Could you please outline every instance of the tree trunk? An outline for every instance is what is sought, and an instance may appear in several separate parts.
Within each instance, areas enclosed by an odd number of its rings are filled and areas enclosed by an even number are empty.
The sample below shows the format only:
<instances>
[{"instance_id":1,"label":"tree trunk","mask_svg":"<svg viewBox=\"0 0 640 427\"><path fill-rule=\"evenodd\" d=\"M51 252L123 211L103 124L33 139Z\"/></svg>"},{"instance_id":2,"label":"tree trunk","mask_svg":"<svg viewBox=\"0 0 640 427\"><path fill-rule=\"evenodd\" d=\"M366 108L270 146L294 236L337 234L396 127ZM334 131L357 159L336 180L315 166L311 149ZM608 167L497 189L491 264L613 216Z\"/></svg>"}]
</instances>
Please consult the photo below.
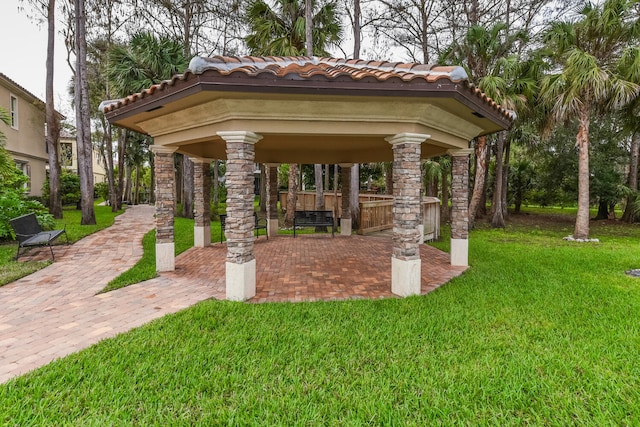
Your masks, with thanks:
<instances>
[{"instance_id":1,"label":"tree trunk","mask_svg":"<svg viewBox=\"0 0 640 427\"><path fill-rule=\"evenodd\" d=\"M155 205L155 169L154 156L153 152L149 149L149 157L150 173L150 177L149 200L149 204L154 205Z\"/></svg>"},{"instance_id":2,"label":"tree trunk","mask_svg":"<svg viewBox=\"0 0 640 427\"><path fill-rule=\"evenodd\" d=\"M640 148L640 132L634 132L631 141L629 172L627 182L628 187L633 193L627 197L626 202L625 210L622 217L623 221L630 223L634 222L636 216L634 212L634 205L637 198L638 184L638 172Z\"/></svg>"},{"instance_id":3,"label":"tree trunk","mask_svg":"<svg viewBox=\"0 0 640 427\"><path fill-rule=\"evenodd\" d=\"M219 169L220 161L218 160L214 160L213 187L213 203L216 209L219 203Z\"/></svg>"},{"instance_id":4,"label":"tree trunk","mask_svg":"<svg viewBox=\"0 0 640 427\"><path fill-rule=\"evenodd\" d=\"M102 116L103 127L104 129L103 139L105 150L103 154L103 158L105 165L109 194L109 202L112 212L117 212L118 208L117 195L114 171L113 152L113 138L111 124Z\"/></svg>"},{"instance_id":5,"label":"tree trunk","mask_svg":"<svg viewBox=\"0 0 640 427\"><path fill-rule=\"evenodd\" d=\"M315 210L325 210L324 192L323 185L323 175L322 164L314 164L315 186ZM318 226L314 228L316 232L326 232L328 227L324 226Z\"/></svg>"},{"instance_id":6,"label":"tree trunk","mask_svg":"<svg viewBox=\"0 0 640 427\"><path fill-rule=\"evenodd\" d=\"M490 175L489 172L489 168L492 151L491 146L491 142L487 139L486 159L485 161L486 169L484 177L484 181L483 188L477 213L476 218L482 218L487 216L487 192L489 179Z\"/></svg>"},{"instance_id":7,"label":"tree trunk","mask_svg":"<svg viewBox=\"0 0 640 427\"><path fill-rule=\"evenodd\" d=\"M350 207L352 218L352 230L356 230L359 229L360 213L359 202L360 180L360 174L359 172L360 166L357 162L352 166L351 177L351 182L349 199L350 201Z\"/></svg>"},{"instance_id":8,"label":"tree trunk","mask_svg":"<svg viewBox=\"0 0 640 427\"><path fill-rule=\"evenodd\" d=\"M331 178L330 170L330 166L331 165L327 164L323 166L325 171L324 174L324 185L323 190L328 192L330 189L330 176Z\"/></svg>"},{"instance_id":9,"label":"tree trunk","mask_svg":"<svg viewBox=\"0 0 640 427\"><path fill-rule=\"evenodd\" d=\"M131 167L128 163L125 167L125 181L124 198L129 202L127 203L133 204L132 195L132 169Z\"/></svg>"},{"instance_id":10,"label":"tree trunk","mask_svg":"<svg viewBox=\"0 0 640 427\"><path fill-rule=\"evenodd\" d=\"M182 215L183 217L193 219L194 214L193 209L194 183L194 172L193 163L189 157L183 154L183 194Z\"/></svg>"},{"instance_id":11,"label":"tree trunk","mask_svg":"<svg viewBox=\"0 0 640 427\"><path fill-rule=\"evenodd\" d=\"M359 58L360 54L361 46L361 9L360 0L354 0L354 1L353 30L354 45L353 58Z\"/></svg>"},{"instance_id":12,"label":"tree trunk","mask_svg":"<svg viewBox=\"0 0 640 427\"><path fill-rule=\"evenodd\" d=\"M388 195L393 195L393 162L386 162L384 163L385 185L385 194Z\"/></svg>"},{"instance_id":13,"label":"tree trunk","mask_svg":"<svg viewBox=\"0 0 640 427\"><path fill-rule=\"evenodd\" d=\"M600 200L598 203L598 209L597 214L595 218L595 220L607 220L609 216L609 206L606 200Z\"/></svg>"},{"instance_id":14,"label":"tree trunk","mask_svg":"<svg viewBox=\"0 0 640 427\"><path fill-rule=\"evenodd\" d=\"M589 239L589 209L590 205L589 200L589 138L588 134L590 121L589 116L589 108L586 106L579 111L579 123L576 144L578 148L578 208L573 237L577 239Z\"/></svg>"},{"instance_id":15,"label":"tree trunk","mask_svg":"<svg viewBox=\"0 0 640 427\"><path fill-rule=\"evenodd\" d=\"M119 129L118 134L118 183L116 191L117 191L117 208L119 211L122 207L122 203L124 199L124 195L125 173L126 172L125 159L127 152L126 148L128 143L128 130L123 129Z\"/></svg>"},{"instance_id":16,"label":"tree trunk","mask_svg":"<svg viewBox=\"0 0 640 427\"><path fill-rule=\"evenodd\" d=\"M487 165L486 163L487 155L487 145L486 136L478 137L475 149L476 163L474 184L473 191L469 207L469 227L472 228L476 217L481 199L484 192L484 188Z\"/></svg>"},{"instance_id":17,"label":"tree trunk","mask_svg":"<svg viewBox=\"0 0 640 427\"><path fill-rule=\"evenodd\" d=\"M56 115L54 100L54 68L55 34L55 0L49 0L47 12L47 48L46 71L46 103L45 107L46 127L46 144L48 153L49 169L49 212L55 219L62 219L62 200L60 188L60 181L61 171L58 148L58 144L60 129L59 121Z\"/></svg>"},{"instance_id":18,"label":"tree trunk","mask_svg":"<svg viewBox=\"0 0 640 427\"><path fill-rule=\"evenodd\" d=\"M305 0L305 42L306 54L309 58L313 56L313 37L312 39L313 31L313 12L312 7L313 3L312 0Z\"/></svg>"},{"instance_id":19,"label":"tree trunk","mask_svg":"<svg viewBox=\"0 0 640 427\"><path fill-rule=\"evenodd\" d=\"M293 163L289 165L288 193L286 210L285 221L285 227L289 228L293 227L293 221L295 213L296 207L297 198L298 176L298 165Z\"/></svg>"},{"instance_id":20,"label":"tree trunk","mask_svg":"<svg viewBox=\"0 0 640 427\"><path fill-rule=\"evenodd\" d=\"M503 176L502 199L503 217L506 221L509 217L508 208L508 203L507 199L508 193L508 182L510 171L510 149L511 143L510 138L505 138L504 145L504 153L505 151L503 162Z\"/></svg>"},{"instance_id":21,"label":"tree trunk","mask_svg":"<svg viewBox=\"0 0 640 427\"><path fill-rule=\"evenodd\" d=\"M450 221L449 198L449 181L448 176L451 172L449 168L441 169L442 178L441 176L441 190L442 194L441 201L441 223L447 223Z\"/></svg>"},{"instance_id":22,"label":"tree trunk","mask_svg":"<svg viewBox=\"0 0 640 427\"><path fill-rule=\"evenodd\" d=\"M260 174L259 207L260 212L266 214L267 210L267 179L266 164L259 164Z\"/></svg>"},{"instance_id":23,"label":"tree trunk","mask_svg":"<svg viewBox=\"0 0 640 427\"><path fill-rule=\"evenodd\" d=\"M95 214L93 205L94 199L92 153L89 112L91 108L89 101L87 64L86 19L85 4L84 0L74 0L75 14L76 65L75 88L77 134L78 169L80 180L81 202L82 218L81 225L91 225L96 224Z\"/></svg>"},{"instance_id":24,"label":"tree trunk","mask_svg":"<svg viewBox=\"0 0 640 427\"><path fill-rule=\"evenodd\" d=\"M182 204L184 200L183 201L184 172L183 155L179 153L174 153L175 175L174 187L175 195L175 199L177 202L174 206L174 214L178 216L178 203Z\"/></svg>"},{"instance_id":25,"label":"tree trunk","mask_svg":"<svg viewBox=\"0 0 640 427\"><path fill-rule=\"evenodd\" d=\"M503 175L503 158L505 131L501 131L498 135L496 143L496 165L493 198L493 207L492 205L493 214L491 224L493 228L505 228L505 223L503 213L503 182L504 184Z\"/></svg>"},{"instance_id":26,"label":"tree trunk","mask_svg":"<svg viewBox=\"0 0 640 427\"><path fill-rule=\"evenodd\" d=\"M134 204L137 205L140 203L140 182L141 166L136 164L136 168L135 173L136 175L135 179L134 195Z\"/></svg>"}]
</instances>

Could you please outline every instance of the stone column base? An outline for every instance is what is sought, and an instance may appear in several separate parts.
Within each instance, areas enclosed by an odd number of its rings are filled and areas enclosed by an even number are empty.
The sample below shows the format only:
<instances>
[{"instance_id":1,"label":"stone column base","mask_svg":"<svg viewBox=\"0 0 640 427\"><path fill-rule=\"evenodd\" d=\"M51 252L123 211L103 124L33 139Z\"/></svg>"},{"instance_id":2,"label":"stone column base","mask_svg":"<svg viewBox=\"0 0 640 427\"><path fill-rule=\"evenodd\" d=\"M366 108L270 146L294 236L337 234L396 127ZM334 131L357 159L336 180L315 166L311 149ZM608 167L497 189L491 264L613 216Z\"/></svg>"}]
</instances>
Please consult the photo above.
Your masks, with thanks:
<instances>
[{"instance_id":1,"label":"stone column base","mask_svg":"<svg viewBox=\"0 0 640 427\"><path fill-rule=\"evenodd\" d=\"M454 239L452 238L450 242L450 262L452 266L468 266L468 239Z\"/></svg>"},{"instance_id":2,"label":"stone column base","mask_svg":"<svg viewBox=\"0 0 640 427\"><path fill-rule=\"evenodd\" d=\"M156 271L158 272L175 271L175 245L173 241L169 243L156 243Z\"/></svg>"},{"instance_id":3,"label":"stone column base","mask_svg":"<svg viewBox=\"0 0 640 427\"><path fill-rule=\"evenodd\" d=\"M420 295L421 291L421 259L407 260L403 260L392 257L392 283L391 289L392 293L404 297L412 295Z\"/></svg>"},{"instance_id":4,"label":"stone column base","mask_svg":"<svg viewBox=\"0 0 640 427\"><path fill-rule=\"evenodd\" d=\"M340 235L346 236L350 236L352 233L352 220L350 217L349 219L341 218L340 221Z\"/></svg>"},{"instance_id":5,"label":"stone column base","mask_svg":"<svg viewBox=\"0 0 640 427\"><path fill-rule=\"evenodd\" d=\"M275 219L267 218L267 232L269 237L277 236L279 231L279 223L278 219Z\"/></svg>"},{"instance_id":6,"label":"stone column base","mask_svg":"<svg viewBox=\"0 0 640 427\"><path fill-rule=\"evenodd\" d=\"M194 226L194 247L206 247L211 245L211 233L210 226Z\"/></svg>"},{"instance_id":7,"label":"stone column base","mask_svg":"<svg viewBox=\"0 0 640 427\"><path fill-rule=\"evenodd\" d=\"M233 301L245 301L256 295L256 261L254 260L241 264L226 262L226 299Z\"/></svg>"}]
</instances>

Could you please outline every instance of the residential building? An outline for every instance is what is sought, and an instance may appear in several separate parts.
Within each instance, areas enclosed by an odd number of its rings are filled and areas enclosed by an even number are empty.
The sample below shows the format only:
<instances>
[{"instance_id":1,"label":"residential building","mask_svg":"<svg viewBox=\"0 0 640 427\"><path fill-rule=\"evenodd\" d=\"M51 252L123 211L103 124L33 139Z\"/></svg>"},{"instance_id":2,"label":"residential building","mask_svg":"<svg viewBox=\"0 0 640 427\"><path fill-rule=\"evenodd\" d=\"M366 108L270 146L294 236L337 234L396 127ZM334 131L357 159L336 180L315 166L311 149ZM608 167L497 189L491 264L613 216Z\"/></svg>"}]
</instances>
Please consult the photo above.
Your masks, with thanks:
<instances>
[{"instance_id":1,"label":"residential building","mask_svg":"<svg viewBox=\"0 0 640 427\"><path fill-rule=\"evenodd\" d=\"M0 121L0 128L6 137L6 143L5 147L13 158L18 168L29 177L25 190L30 196L40 196L42 192L42 187L46 179L46 173L48 161L45 136L45 103L4 74L0 73L0 106L7 110L10 116L10 123L8 127Z\"/></svg>"},{"instance_id":2,"label":"residential building","mask_svg":"<svg viewBox=\"0 0 640 427\"><path fill-rule=\"evenodd\" d=\"M61 130L59 140L59 154L61 167L78 174L78 164L76 136L65 130ZM106 168L105 167L104 160L98 149L94 147L92 157L94 184L103 182L107 182Z\"/></svg>"}]
</instances>

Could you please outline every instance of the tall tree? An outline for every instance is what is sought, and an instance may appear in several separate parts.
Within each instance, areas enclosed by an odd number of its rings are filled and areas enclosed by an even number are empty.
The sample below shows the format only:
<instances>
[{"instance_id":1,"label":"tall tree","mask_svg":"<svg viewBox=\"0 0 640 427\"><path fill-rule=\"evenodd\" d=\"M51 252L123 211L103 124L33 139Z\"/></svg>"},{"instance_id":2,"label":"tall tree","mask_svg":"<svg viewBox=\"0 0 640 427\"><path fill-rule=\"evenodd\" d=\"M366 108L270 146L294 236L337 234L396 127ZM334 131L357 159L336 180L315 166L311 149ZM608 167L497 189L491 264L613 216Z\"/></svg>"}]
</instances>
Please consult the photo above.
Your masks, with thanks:
<instances>
[{"instance_id":1,"label":"tall tree","mask_svg":"<svg viewBox=\"0 0 640 427\"><path fill-rule=\"evenodd\" d=\"M78 165L78 173L80 178L82 225L91 225L96 223L94 207L93 163L92 158L93 152L91 140L89 89L87 66L87 44L85 0L74 0L75 24L75 47L76 59L74 96L76 119L76 134Z\"/></svg>"},{"instance_id":2,"label":"tall tree","mask_svg":"<svg viewBox=\"0 0 640 427\"><path fill-rule=\"evenodd\" d=\"M579 12L579 18L574 22L560 22L552 24L545 36L545 43L560 68L559 72L548 75L542 82L542 97L546 104L549 112L548 128L554 124L577 120L576 146L578 150L578 208L573 236L577 239L589 239L589 209L590 205L589 190L589 128L592 115L602 108L617 109L630 103L638 93L639 89L638 85L624 79L620 72L620 63L624 51L637 44L640 16L635 8L638 0L607 0L601 5L586 4ZM638 65L640 61L632 61Z\"/></svg>"},{"instance_id":3,"label":"tall tree","mask_svg":"<svg viewBox=\"0 0 640 427\"><path fill-rule=\"evenodd\" d=\"M141 91L186 69L188 65L188 59L184 54L182 42L166 36L158 37L151 33L142 31L133 35L126 45L115 44L110 48L108 75L112 93L116 96L124 96ZM128 131L121 131L119 135L119 149L125 151L128 144ZM119 171L124 171L125 166L124 157L119 155ZM151 153L147 152L151 163L153 159ZM119 182L119 188L122 189L122 182ZM142 162L144 157L138 157Z\"/></svg>"},{"instance_id":4,"label":"tall tree","mask_svg":"<svg viewBox=\"0 0 640 427\"><path fill-rule=\"evenodd\" d=\"M306 39L306 9L302 0L275 0L273 8L263 0L255 0L249 3L246 14L250 32L245 41L252 55L299 56L307 54ZM337 46L341 39L342 31L335 3L327 3L318 8L313 15L312 47L311 52L321 56L329 56L327 49L333 46Z\"/></svg>"},{"instance_id":5,"label":"tall tree","mask_svg":"<svg viewBox=\"0 0 640 427\"><path fill-rule=\"evenodd\" d=\"M274 8L262 0L254 0L249 5L247 11L247 19L251 32L245 39L252 54L257 55L298 56L305 55L311 58L315 53L324 56L328 56L327 48L336 45L340 40L342 30L334 3L327 3L314 12L312 0L277 0L274 4ZM285 224L292 223L297 197L297 181L295 177L299 168L294 164L290 164L287 212L285 219ZM314 165L316 193L316 209L324 209L324 198L322 174L322 164Z\"/></svg>"},{"instance_id":6,"label":"tall tree","mask_svg":"<svg viewBox=\"0 0 640 427\"><path fill-rule=\"evenodd\" d=\"M59 116L55 109L54 98L54 66L55 38L56 4L55 0L28 0L38 16L38 20L46 19L47 25L46 81L45 88L45 104L46 140L49 168L49 195L48 208L53 217L58 219L62 219L62 200L60 188L60 182L61 170L58 145L60 130L60 121Z\"/></svg>"},{"instance_id":7,"label":"tall tree","mask_svg":"<svg viewBox=\"0 0 640 427\"><path fill-rule=\"evenodd\" d=\"M624 213L622 219L627 222L633 222L639 218L634 209L637 200L638 186L638 174L640 151L640 96L636 96L635 100L626 107L622 112L622 120L625 126L627 132L631 134L629 151L630 157L628 166L629 170L627 181L627 185L629 189L629 194L626 199L626 204ZM640 64L635 63L640 60L640 54L636 51L640 50L640 45L636 47L626 50L622 60L622 65L621 70L625 78L636 83L640 83Z\"/></svg>"},{"instance_id":8,"label":"tall tree","mask_svg":"<svg viewBox=\"0 0 640 427\"><path fill-rule=\"evenodd\" d=\"M506 65L510 63L505 59L516 50L518 46L527 40L526 32L520 31L510 34L505 23L497 23L488 28L480 25L470 26L463 41L452 43L448 48L444 50L440 60L464 66L473 81L477 81L481 89L486 90L494 89L495 96L504 92L507 86L501 75ZM475 142L475 175L473 189L469 209L469 215L470 225L473 225L482 200L484 195L489 153L486 136L479 136ZM502 156L502 147L500 147L500 156ZM501 96L505 101L507 96ZM513 56L509 61L513 62Z\"/></svg>"},{"instance_id":9,"label":"tall tree","mask_svg":"<svg viewBox=\"0 0 640 427\"><path fill-rule=\"evenodd\" d=\"M525 61L516 54L512 54L507 57L499 58L486 76L480 80L479 86L486 94L504 107L515 112L519 123L528 118L535 107L535 102L538 92L538 82L541 77L542 64L537 56ZM501 131L496 138L495 157L495 177L494 182L491 223L493 227L501 228L505 227L506 191L508 171L508 158L513 132Z\"/></svg>"}]
</instances>

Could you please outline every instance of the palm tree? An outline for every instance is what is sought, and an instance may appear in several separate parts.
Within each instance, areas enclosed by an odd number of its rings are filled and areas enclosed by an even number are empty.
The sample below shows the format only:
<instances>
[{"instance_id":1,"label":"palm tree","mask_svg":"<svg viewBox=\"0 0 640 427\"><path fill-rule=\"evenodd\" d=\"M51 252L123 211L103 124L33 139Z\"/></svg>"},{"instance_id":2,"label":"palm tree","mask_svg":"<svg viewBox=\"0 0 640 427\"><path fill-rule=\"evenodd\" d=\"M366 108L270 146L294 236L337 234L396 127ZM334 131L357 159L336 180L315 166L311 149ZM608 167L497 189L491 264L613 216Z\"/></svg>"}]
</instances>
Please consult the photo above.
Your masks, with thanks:
<instances>
[{"instance_id":1,"label":"palm tree","mask_svg":"<svg viewBox=\"0 0 640 427\"><path fill-rule=\"evenodd\" d=\"M166 36L157 37L149 32L141 32L132 36L128 45L116 45L111 49L110 66L108 71L113 93L117 96L124 96L141 91L163 80L171 78L175 74L182 72L188 67L189 58L184 55L181 43Z\"/></svg>"},{"instance_id":2,"label":"palm tree","mask_svg":"<svg viewBox=\"0 0 640 427\"><path fill-rule=\"evenodd\" d=\"M549 113L546 130L558 123L577 121L578 129L576 137L576 146L578 150L578 209L573 236L577 239L589 239L589 127L592 115L604 109L618 109L626 105L636 97L640 89L638 85L624 79L620 72L621 58L625 57L624 52L637 42L640 24L639 15L634 8L638 0L607 0L601 5L586 4L579 12L580 18L577 22L560 22L552 24L545 36L545 43L560 68L559 72L547 76L542 80L541 94ZM640 66L640 61L635 60L636 67Z\"/></svg>"},{"instance_id":3,"label":"palm tree","mask_svg":"<svg viewBox=\"0 0 640 427\"><path fill-rule=\"evenodd\" d=\"M140 32L133 36L128 45L115 45L111 48L110 55L108 73L112 93L116 96L124 96L141 91L170 77L185 70L188 66L189 59L184 54L183 46L181 42L165 36L157 37L149 32ZM122 180L124 172L124 151L128 143L127 138L128 132L123 130L120 134L119 147L121 151L119 155L119 181L118 190L121 198L123 190ZM153 165L153 156L150 154L149 162Z\"/></svg>"},{"instance_id":4,"label":"palm tree","mask_svg":"<svg viewBox=\"0 0 640 427\"><path fill-rule=\"evenodd\" d=\"M276 0L273 9L264 0L253 0L247 8L247 18L251 33L244 39L252 55L293 56L302 56L307 54L306 43L306 37L305 0ZM312 41L314 55L331 56L326 49L339 44L342 34L342 28L340 24L340 17L336 14L336 3L327 3L318 9L313 16Z\"/></svg>"},{"instance_id":5,"label":"palm tree","mask_svg":"<svg viewBox=\"0 0 640 427\"><path fill-rule=\"evenodd\" d=\"M342 30L339 17L336 13L336 3L327 3L321 7L313 14L313 0L276 0L273 10L264 0L254 0L249 5L247 11L247 18L251 32L245 39L252 55L292 56L313 55L330 56L326 49L331 46L337 46L341 38ZM297 196L297 186L295 178L299 165L290 164L290 172L288 202L288 207L286 213L285 224L292 224ZM324 199L322 185L322 165L315 165L316 203L316 209L324 209Z\"/></svg>"},{"instance_id":6,"label":"palm tree","mask_svg":"<svg viewBox=\"0 0 640 427\"><path fill-rule=\"evenodd\" d=\"M488 75L482 78L479 83L479 87L489 96L504 107L516 113L519 122L527 119L534 108L534 102L538 93L538 82L541 76L542 62L535 56L525 62L515 54L510 56L498 59ZM491 223L493 228L505 228L506 194L509 156L512 132L503 131L498 134L496 141L496 160Z\"/></svg>"},{"instance_id":7,"label":"palm tree","mask_svg":"<svg viewBox=\"0 0 640 427\"><path fill-rule=\"evenodd\" d=\"M523 31L509 33L507 24L498 23L489 28L479 25L474 25L469 28L463 42L455 42L444 51L440 58L440 63L451 63L462 65L473 80L478 82L479 87L484 91L494 91L490 96L500 96L504 99L495 98L497 102L512 97L506 95L509 85L502 75L507 66L513 68L517 58L509 55L521 44L528 40L528 35ZM479 136L475 144L475 174L473 190L469 208L469 220L472 227L478 211L484 194L488 159L489 154L486 136Z\"/></svg>"},{"instance_id":8,"label":"palm tree","mask_svg":"<svg viewBox=\"0 0 640 427\"><path fill-rule=\"evenodd\" d=\"M631 135L629 170L627 183L630 193L627 197L625 210L622 219L627 222L634 222L636 215L634 211L634 206L637 199L638 185L638 171L640 152L640 95L622 111L624 124L626 129ZM622 71L625 78L636 83L640 83L640 66L636 63L640 58L640 47L636 47L626 50L622 60Z\"/></svg>"}]
</instances>

